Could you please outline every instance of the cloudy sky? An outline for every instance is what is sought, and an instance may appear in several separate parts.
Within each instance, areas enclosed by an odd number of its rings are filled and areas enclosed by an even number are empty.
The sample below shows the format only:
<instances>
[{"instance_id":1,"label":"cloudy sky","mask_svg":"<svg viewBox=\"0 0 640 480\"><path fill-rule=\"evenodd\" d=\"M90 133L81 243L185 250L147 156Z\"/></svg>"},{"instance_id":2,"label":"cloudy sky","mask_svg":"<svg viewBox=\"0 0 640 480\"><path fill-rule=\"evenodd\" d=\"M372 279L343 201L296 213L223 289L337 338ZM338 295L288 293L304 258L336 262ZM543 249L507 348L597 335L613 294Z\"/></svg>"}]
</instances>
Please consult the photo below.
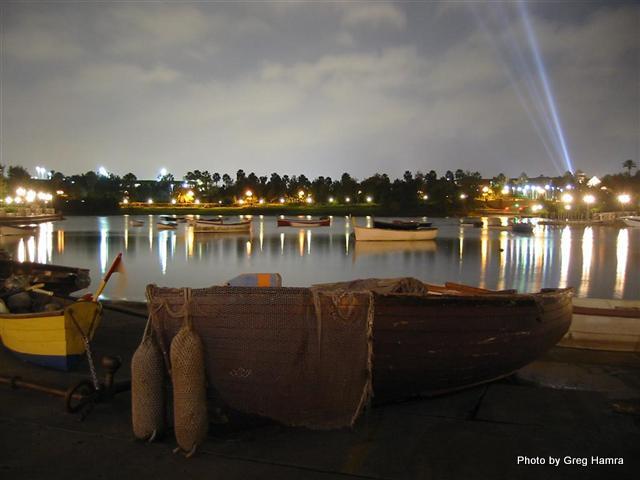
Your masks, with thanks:
<instances>
[{"instance_id":1,"label":"cloudy sky","mask_svg":"<svg viewBox=\"0 0 640 480\"><path fill-rule=\"evenodd\" d=\"M248 172L337 176L347 170L359 179L380 171L396 177L406 170L474 169L489 177L498 174L557 175L571 167L595 174L620 171L624 159L640 162L640 7L637 2L546 2L251 2L59 1L1 2L1 164L34 168L37 164L72 175L101 167L120 175L131 172L142 178L153 178L163 166L178 178L193 169L233 173L240 167Z\"/></svg>"}]
</instances>

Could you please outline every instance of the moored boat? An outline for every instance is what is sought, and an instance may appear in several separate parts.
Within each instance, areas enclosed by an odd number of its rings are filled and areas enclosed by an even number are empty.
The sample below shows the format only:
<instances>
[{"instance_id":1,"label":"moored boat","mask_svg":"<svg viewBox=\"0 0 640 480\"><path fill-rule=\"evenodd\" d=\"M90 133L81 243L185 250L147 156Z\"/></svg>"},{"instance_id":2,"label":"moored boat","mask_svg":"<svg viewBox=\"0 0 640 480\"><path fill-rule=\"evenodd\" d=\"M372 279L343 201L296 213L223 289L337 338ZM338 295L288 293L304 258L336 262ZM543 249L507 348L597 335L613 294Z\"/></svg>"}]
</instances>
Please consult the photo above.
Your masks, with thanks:
<instances>
[{"instance_id":1,"label":"moored boat","mask_svg":"<svg viewBox=\"0 0 640 480\"><path fill-rule=\"evenodd\" d=\"M533 233L534 225L530 223L518 222L520 223L515 223L511 225L511 229L513 233L529 234Z\"/></svg>"},{"instance_id":2,"label":"moored boat","mask_svg":"<svg viewBox=\"0 0 640 480\"><path fill-rule=\"evenodd\" d=\"M227 223L196 220L192 225L195 233L240 233L249 232L251 229L251 219L247 219L237 222Z\"/></svg>"},{"instance_id":3,"label":"moored boat","mask_svg":"<svg viewBox=\"0 0 640 480\"><path fill-rule=\"evenodd\" d=\"M640 352L640 301L635 300L602 299L588 298L573 298L573 321L569 331L560 342L559 345L565 347L596 350L615 351Z\"/></svg>"},{"instance_id":4,"label":"moored boat","mask_svg":"<svg viewBox=\"0 0 640 480\"><path fill-rule=\"evenodd\" d=\"M352 424L373 391L374 402L396 401L421 395L438 395L506 377L536 359L559 341L571 324L571 289L548 289L532 294L503 293L482 291L454 291L429 293L429 287L414 279L399 279L411 289L395 289L393 280L381 281L381 288L355 283L307 288L214 287L189 290L149 286L147 290L152 325L156 328L164 345L168 345L185 320L175 313L188 310L194 328L204 343L206 376L209 384L229 407L249 413L259 414L290 424L328 427ZM343 382L347 378L357 381L362 390L343 394L342 389L353 388L352 382ZM340 404L340 411L325 409L324 396L329 397L329 405ZM341 365L338 373L329 366ZM257 395L266 390L270 395Z\"/></svg>"},{"instance_id":5,"label":"moored boat","mask_svg":"<svg viewBox=\"0 0 640 480\"><path fill-rule=\"evenodd\" d=\"M460 224L463 226L470 226L476 228L482 228L483 226L483 222L481 218L477 217L465 217L460 219Z\"/></svg>"},{"instance_id":6,"label":"moored boat","mask_svg":"<svg viewBox=\"0 0 640 480\"><path fill-rule=\"evenodd\" d=\"M144 226L144 221L140 220L132 219L131 218L128 222L130 226L137 227Z\"/></svg>"},{"instance_id":7,"label":"moored boat","mask_svg":"<svg viewBox=\"0 0 640 480\"><path fill-rule=\"evenodd\" d=\"M412 241L433 240L437 237L438 227L433 227L413 228L409 229L403 228L378 228L374 227L370 228L359 227L354 224L353 227L356 241Z\"/></svg>"},{"instance_id":8,"label":"moored boat","mask_svg":"<svg viewBox=\"0 0 640 480\"><path fill-rule=\"evenodd\" d=\"M623 217L621 218L625 224L626 225L630 227L640 227L640 216L626 216L628 217Z\"/></svg>"},{"instance_id":9,"label":"moored boat","mask_svg":"<svg viewBox=\"0 0 640 480\"><path fill-rule=\"evenodd\" d=\"M175 230L178 226L177 222L167 221L157 222L157 228L160 230Z\"/></svg>"},{"instance_id":10,"label":"moored boat","mask_svg":"<svg viewBox=\"0 0 640 480\"><path fill-rule=\"evenodd\" d=\"M37 228L36 226L26 225L0 225L0 236L11 235L15 235L19 236L28 235L32 235L36 232Z\"/></svg>"},{"instance_id":11,"label":"moored boat","mask_svg":"<svg viewBox=\"0 0 640 480\"><path fill-rule=\"evenodd\" d=\"M90 340L99 324L101 313L101 305L95 302L85 301L71 303L64 308L36 313L0 314L0 339L3 345L16 356L25 361L39 365L60 370L69 370L76 364L85 353L85 347L84 338Z\"/></svg>"},{"instance_id":12,"label":"moored boat","mask_svg":"<svg viewBox=\"0 0 640 480\"><path fill-rule=\"evenodd\" d=\"M279 218L277 221L277 227L290 227L309 228L330 226L332 220L328 217L321 217L316 219L310 218Z\"/></svg>"},{"instance_id":13,"label":"moored boat","mask_svg":"<svg viewBox=\"0 0 640 480\"><path fill-rule=\"evenodd\" d=\"M402 220L394 220L390 222L381 221L377 220L373 220L373 227L382 229L403 230L418 230L428 228L432 226L432 222L422 222Z\"/></svg>"},{"instance_id":14,"label":"moored boat","mask_svg":"<svg viewBox=\"0 0 640 480\"><path fill-rule=\"evenodd\" d=\"M5 215L0 217L0 225L20 225L33 224L63 220L65 220L61 213L52 213L28 215L12 215L10 212Z\"/></svg>"},{"instance_id":15,"label":"moored boat","mask_svg":"<svg viewBox=\"0 0 640 480\"><path fill-rule=\"evenodd\" d=\"M21 262L10 260L0 259L0 280L4 281L12 275L19 275L28 276L30 284L44 284L43 289L54 292L54 294L64 296L76 291L84 289L89 286L91 281L88 269L30 262Z\"/></svg>"}]
</instances>

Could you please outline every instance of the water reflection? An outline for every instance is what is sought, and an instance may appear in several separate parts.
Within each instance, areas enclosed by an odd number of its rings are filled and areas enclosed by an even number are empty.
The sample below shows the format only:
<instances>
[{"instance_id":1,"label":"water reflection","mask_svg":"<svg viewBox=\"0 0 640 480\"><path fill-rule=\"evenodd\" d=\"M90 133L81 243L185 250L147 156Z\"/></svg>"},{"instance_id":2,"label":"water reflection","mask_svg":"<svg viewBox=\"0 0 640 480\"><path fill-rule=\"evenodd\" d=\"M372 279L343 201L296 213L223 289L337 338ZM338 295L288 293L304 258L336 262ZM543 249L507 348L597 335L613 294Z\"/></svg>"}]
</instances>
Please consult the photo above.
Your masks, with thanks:
<instances>
[{"instance_id":1,"label":"water reflection","mask_svg":"<svg viewBox=\"0 0 640 480\"><path fill-rule=\"evenodd\" d=\"M146 224L141 228L130 227L134 217L72 217L64 222L42 224L35 237L0 237L1 244L20 261L48 262L90 268L95 282L103 275L116 252L123 251L130 280L128 298L143 299L145 284L160 281L169 286L200 286L221 283L242 272L280 272L286 285L305 285L325 281L337 281L357 278L411 276L433 283L452 281L492 288L531 291L544 287L574 286L578 295L596 297L638 298L640 294L640 276L631 274L628 270L639 263L640 229L574 228L567 226L561 229L538 226L532 236L515 235L502 229L463 229L453 220L431 219L440 229L438 239L425 242L356 242L351 233L351 218L335 217L330 228L277 228L275 217L254 217L253 234L195 234L192 227L181 223L176 230L157 230L155 217L135 217ZM374 219L359 219L363 224Z\"/></svg>"},{"instance_id":2,"label":"water reflection","mask_svg":"<svg viewBox=\"0 0 640 480\"><path fill-rule=\"evenodd\" d=\"M617 238L616 257L617 257L615 286L614 291L614 298L623 298L625 284L627 265L627 260L629 249L629 236L628 229L624 228L619 231Z\"/></svg>"}]
</instances>

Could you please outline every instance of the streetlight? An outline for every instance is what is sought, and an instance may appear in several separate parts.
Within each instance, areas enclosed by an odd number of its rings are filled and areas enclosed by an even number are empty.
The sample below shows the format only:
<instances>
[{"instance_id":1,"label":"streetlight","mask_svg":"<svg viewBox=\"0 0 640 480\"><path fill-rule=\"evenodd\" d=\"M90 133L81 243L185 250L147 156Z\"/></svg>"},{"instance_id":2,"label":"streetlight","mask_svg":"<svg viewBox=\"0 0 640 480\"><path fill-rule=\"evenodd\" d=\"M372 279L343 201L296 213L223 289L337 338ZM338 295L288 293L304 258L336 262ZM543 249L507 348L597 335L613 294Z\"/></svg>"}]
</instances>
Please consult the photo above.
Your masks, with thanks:
<instances>
[{"instance_id":1,"label":"streetlight","mask_svg":"<svg viewBox=\"0 0 640 480\"><path fill-rule=\"evenodd\" d=\"M583 197L584 204L585 203L588 205L595 203L595 196L590 194L588 194Z\"/></svg>"},{"instance_id":2,"label":"streetlight","mask_svg":"<svg viewBox=\"0 0 640 480\"><path fill-rule=\"evenodd\" d=\"M373 199L371 196L367 196L366 198L366 202L369 203L371 203Z\"/></svg>"},{"instance_id":3,"label":"streetlight","mask_svg":"<svg viewBox=\"0 0 640 480\"><path fill-rule=\"evenodd\" d=\"M567 193L566 193L562 195L561 199L563 203L568 204L572 203L573 201L573 197L571 194Z\"/></svg>"},{"instance_id":4,"label":"streetlight","mask_svg":"<svg viewBox=\"0 0 640 480\"><path fill-rule=\"evenodd\" d=\"M467 198L468 196L466 194L462 193L463 194L460 194L459 198L463 200Z\"/></svg>"},{"instance_id":5,"label":"streetlight","mask_svg":"<svg viewBox=\"0 0 640 480\"><path fill-rule=\"evenodd\" d=\"M619 194L617 198L620 203L624 205L630 203L631 199L631 196L628 194Z\"/></svg>"},{"instance_id":6,"label":"streetlight","mask_svg":"<svg viewBox=\"0 0 640 480\"><path fill-rule=\"evenodd\" d=\"M253 192L251 190L247 190L245 194L247 197L251 197L253 196Z\"/></svg>"}]
</instances>

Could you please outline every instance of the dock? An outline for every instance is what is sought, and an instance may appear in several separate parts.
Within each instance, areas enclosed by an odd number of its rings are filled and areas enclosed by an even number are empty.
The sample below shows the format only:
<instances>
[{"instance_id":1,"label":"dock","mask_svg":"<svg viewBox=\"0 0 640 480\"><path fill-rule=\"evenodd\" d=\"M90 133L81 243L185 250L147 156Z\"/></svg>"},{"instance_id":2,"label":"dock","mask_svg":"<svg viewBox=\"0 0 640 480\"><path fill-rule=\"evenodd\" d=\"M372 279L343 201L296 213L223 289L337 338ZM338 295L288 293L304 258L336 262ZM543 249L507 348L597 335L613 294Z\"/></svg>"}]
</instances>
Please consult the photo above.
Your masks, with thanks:
<instances>
[{"instance_id":1,"label":"dock","mask_svg":"<svg viewBox=\"0 0 640 480\"><path fill-rule=\"evenodd\" d=\"M62 398L0 384L0 478L15 479L124 478L149 479L182 478L243 479L438 479L637 478L640 468L640 357L639 353L591 351L556 347L539 360L506 379L441 397L417 399L370 408L351 429L320 431L285 427L268 420L227 412L215 418L207 441L190 460L171 453L176 444L171 432L161 441L153 444L134 441L131 430L129 393L118 394L112 402L97 405L84 421L64 411ZM130 378L130 359L143 332L146 319L126 313L132 306L118 305L119 312L108 308L93 343L94 356L118 355L124 362L115 380ZM56 372L22 363L0 347L0 376L15 377L63 389L89 376L86 361L74 372ZM623 464L599 464L597 459L622 459ZM549 465L550 457L559 459L559 466Z\"/></svg>"}]
</instances>

